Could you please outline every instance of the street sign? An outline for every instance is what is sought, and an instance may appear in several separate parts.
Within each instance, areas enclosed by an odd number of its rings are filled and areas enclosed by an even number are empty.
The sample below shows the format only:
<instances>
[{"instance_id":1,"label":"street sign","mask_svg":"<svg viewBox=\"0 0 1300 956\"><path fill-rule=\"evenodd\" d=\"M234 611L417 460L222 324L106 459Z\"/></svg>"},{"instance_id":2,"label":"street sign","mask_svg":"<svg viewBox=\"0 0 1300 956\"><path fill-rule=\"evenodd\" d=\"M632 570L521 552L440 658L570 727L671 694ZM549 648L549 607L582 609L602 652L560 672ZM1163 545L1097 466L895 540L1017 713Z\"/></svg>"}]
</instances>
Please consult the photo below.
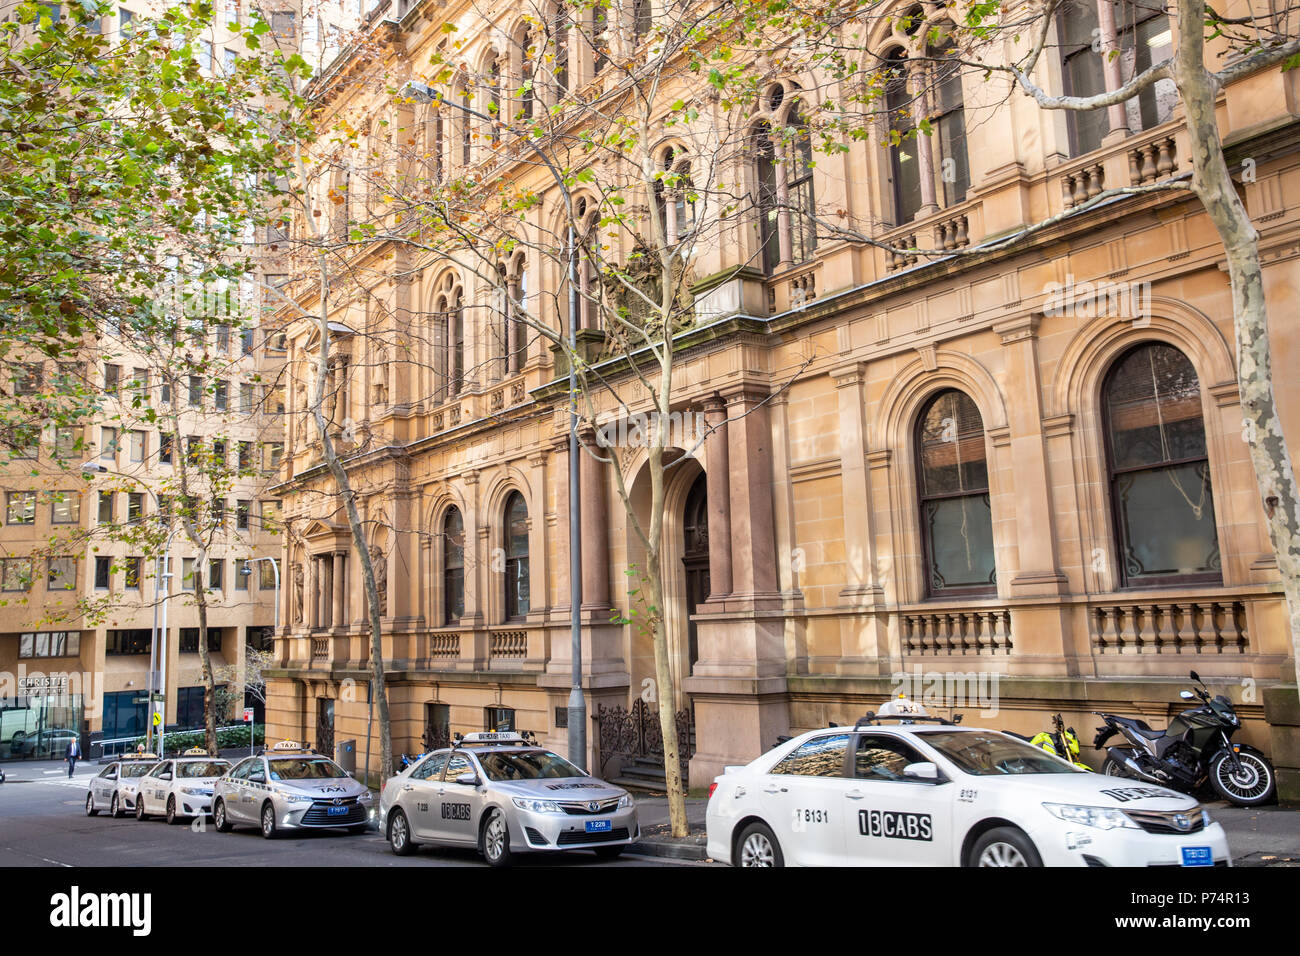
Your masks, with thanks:
<instances>
[{"instance_id":1,"label":"street sign","mask_svg":"<svg viewBox=\"0 0 1300 956\"><path fill-rule=\"evenodd\" d=\"M154 727L159 727L162 722L162 717L161 713L154 711L152 722Z\"/></svg>"},{"instance_id":2,"label":"street sign","mask_svg":"<svg viewBox=\"0 0 1300 956\"><path fill-rule=\"evenodd\" d=\"M243 712L243 719L245 723L254 723L254 708L245 708Z\"/></svg>"}]
</instances>

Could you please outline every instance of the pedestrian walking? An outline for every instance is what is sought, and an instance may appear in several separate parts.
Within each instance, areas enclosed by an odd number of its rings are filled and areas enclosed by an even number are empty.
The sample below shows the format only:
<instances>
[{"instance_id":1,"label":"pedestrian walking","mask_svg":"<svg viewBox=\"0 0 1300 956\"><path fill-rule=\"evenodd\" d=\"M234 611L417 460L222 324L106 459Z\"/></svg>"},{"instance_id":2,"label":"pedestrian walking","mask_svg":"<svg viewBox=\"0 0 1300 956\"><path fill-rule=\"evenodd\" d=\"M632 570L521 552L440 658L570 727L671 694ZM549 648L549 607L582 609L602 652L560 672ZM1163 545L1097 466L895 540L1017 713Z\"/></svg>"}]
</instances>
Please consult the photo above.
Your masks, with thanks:
<instances>
[{"instance_id":1,"label":"pedestrian walking","mask_svg":"<svg viewBox=\"0 0 1300 956\"><path fill-rule=\"evenodd\" d=\"M77 759L81 756L78 737L72 737L68 745L65 758L68 764L68 777L71 778L74 772Z\"/></svg>"}]
</instances>

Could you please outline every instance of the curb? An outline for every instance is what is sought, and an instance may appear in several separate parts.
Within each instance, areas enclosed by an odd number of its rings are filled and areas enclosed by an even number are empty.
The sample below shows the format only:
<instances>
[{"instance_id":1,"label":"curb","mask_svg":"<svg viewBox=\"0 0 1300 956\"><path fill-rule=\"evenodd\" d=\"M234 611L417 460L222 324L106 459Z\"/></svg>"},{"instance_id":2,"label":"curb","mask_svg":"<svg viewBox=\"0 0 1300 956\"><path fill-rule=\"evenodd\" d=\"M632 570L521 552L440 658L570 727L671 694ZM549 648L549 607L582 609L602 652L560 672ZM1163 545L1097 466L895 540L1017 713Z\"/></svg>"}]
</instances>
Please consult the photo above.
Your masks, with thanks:
<instances>
[{"instance_id":1,"label":"curb","mask_svg":"<svg viewBox=\"0 0 1300 956\"><path fill-rule=\"evenodd\" d=\"M702 844L685 844L662 841L647 840L627 845L627 852L639 855L690 861L705 861L709 859L706 846Z\"/></svg>"}]
</instances>

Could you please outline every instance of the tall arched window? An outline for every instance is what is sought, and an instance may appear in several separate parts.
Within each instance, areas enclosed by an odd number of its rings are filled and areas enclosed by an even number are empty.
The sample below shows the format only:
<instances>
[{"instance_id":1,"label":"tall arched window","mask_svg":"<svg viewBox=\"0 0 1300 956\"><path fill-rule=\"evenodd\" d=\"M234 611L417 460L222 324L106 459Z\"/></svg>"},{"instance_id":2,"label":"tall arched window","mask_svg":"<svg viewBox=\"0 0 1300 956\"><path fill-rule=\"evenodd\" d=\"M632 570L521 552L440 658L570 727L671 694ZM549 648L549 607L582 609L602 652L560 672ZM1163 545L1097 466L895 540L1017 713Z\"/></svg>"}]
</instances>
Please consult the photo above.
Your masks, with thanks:
<instances>
[{"instance_id":1,"label":"tall arched window","mask_svg":"<svg viewBox=\"0 0 1300 956\"><path fill-rule=\"evenodd\" d=\"M443 523L443 577L444 625L457 625L464 612L464 526L462 516L457 508L453 507L446 512Z\"/></svg>"},{"instance_id":2,"label":"tall arched window","mask_svg":"<svg viewBox=\"0 0 1300 956\"><path fill-rule=\"evenodd\" d=\"M609 45L610 39L607 34L608 24L608 10L600 0L596 1L591 10L591 42L593 49L593 74L597 75L609 64Z\"/></svg>"},{"instance_id":3,"label":"tall arched window","mask_svg":"<svg viewBox=\"0 0 1300 956\"><path fill-rule=\"evenodd\" d=\"M463 291L455 272L447 272L438 284L435 301L434 324L432 349L434 361L435 383L435 401L442 402L459 394L462 390L465 364L465 341Z\"/></svg>"},{"instance_id":4,"label":"tall arched window","mask_svg":"<svg viewBox=\"0 0 1300 956\"><path fill-rule=\"evenodd\" d=\"M689 234L694 221L695 207L691 198L690 162L684 150L669 148L665 150L660 161L661 177L654 182L660 225L667 244L673 245Z\"/></svg>"},{"instance_id":5,"label":"tall arched window","mask_svg":"<svg viewBox=\"0 0 1300 956\"><path fill-rule=\"evenodd\" d=\"M1221 581L1221 568L1198 377L1189 360L1177 349L1166 344L1148 343L1126 352L1109 372L1104 388L1104 410L1110 471L1110 488L1123 585L1138 586Z\"/></svg>"},{"instance_id":6,"label":"tall arched window","mask_svg":"<svg viewBox=\"0 0 1300 956\"><path fill-rule=\"evenodd\" d=\"M761 121L754 126L752 145L763 272L770 274L781 267L801 263L814 254L816 243L812 139L801 101L789 98L783 85L777 84L768 91L763 103L772 117L771 123Z\"/></svg>"},{"instance_id":7,"label":"tall arched window","mask_svg":"<svg viewBox=\"0 0 1300 956\"><path fill-rule=\"evenodd\" d=\"M926 565L927 590L930 597L995 593L996 575L985 439L981 416L973 401L961 391L950 389L939 393L926 404L919 418L916 437L919 504Z\"/></svg>"},{"instance_id":8,"label":"tall arched window","mask_svg":"<svg viewBox=\"0 0 1300 956\"><path fill-rule=\"evenodd\" d=\"M893 184L893 195L896 226L913 220L921 206L920 174L913 118L913 98L906 60L900 50L889 56L888 78L886 88L886 105L889 115L891 139L898 139L889 146L890 171Z\"/></svg>"},{"instance_id":9,"label":"tall arched window","mask_svg":"<svg viewBox=\"0 0 1300 956\"><path fill-rule=\"evenodd\" d=\"M578 284L578 330L599 328L599 304L602 296L596 260L593 248L599 241L598 232L599 210L595 202L584 196L577 200L575 206L578 224L576 273Z\"/></svg>"},{"instance_id":10,"label":"tall arched window","mask_svg":"<svg viewBox=\"0 0 1300 956\"><path fill-rule=\"evenodd\" d=\"M527 507L521 494L517 491L511 493L506 503L505 512L505 589L504 598L505 616L507 620L519 619L527 615L530 607L529 572L529 543Z\"/></svg>"}]
</instances>

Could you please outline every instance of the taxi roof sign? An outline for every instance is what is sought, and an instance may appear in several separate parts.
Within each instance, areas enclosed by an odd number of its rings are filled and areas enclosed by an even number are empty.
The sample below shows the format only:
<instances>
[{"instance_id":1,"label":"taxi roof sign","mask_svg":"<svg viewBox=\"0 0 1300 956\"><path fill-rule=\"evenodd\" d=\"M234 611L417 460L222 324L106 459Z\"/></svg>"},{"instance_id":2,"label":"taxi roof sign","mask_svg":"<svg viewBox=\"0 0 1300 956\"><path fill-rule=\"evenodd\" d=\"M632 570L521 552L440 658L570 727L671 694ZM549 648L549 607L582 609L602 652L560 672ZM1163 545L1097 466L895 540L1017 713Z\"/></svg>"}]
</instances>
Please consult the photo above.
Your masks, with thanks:
<instances>
[{"instance_id":1,"label":"taxi roof sign","mask_svg":"<svg viewBox=\"0 0 1300 956\"><path fill-rule=\"evenodd\" d=\"M512 732L475 732L461 736L457 742L459 745L513 743L522 744L527 743L521 734Z\"/></svg>"},{"instance_id":2,"label":"taxi roof sign","mask_svg":"<svg viewBox=\"0 0 1300 956\"><path fill-rule=\"evenodd\" d=\"M139 759L147 759L158 760L156 753L140 751L139 752L125 753L120 758L124 760Z\"/></svg>"},{"instance_id":3,"label":"taxi roof sign","mask_svg":"<svg viewBox=\"0 0 1300 956\"><path fill-rule=\"evenodd\" d=\"M183 752L182 755L187 757L192 756L199 756L206 757L210 755L206 749L197 746L188 749Z\"/></svg>"},{"instance_id":4,"label":"taxi roof sign","mask_svg":"<svg viewBox=\"0 0 1300 956\"><path fill-rule=\"evenodd\" d=\"M285 739L273 745L265 751L266 753L277 754L295 753L296 754L310 753L313 752L301 744L291 740Z\"/></svg>"},{"instance_id":5,"label":"taxi roof sign","mask_svg":"<svg viewBox=\"0 0 1300 956\"><path fill-rule=\"evenodd\" d=\"M921 704L908 698L901 693L897 697L886 702L875 712L869 712L855 723L854 730L877 723L883 719L892 719L904 724L911 724L919 721L953 725L961 723L962 715L956 714L950 719L931 716Z\"/></svg>"}]
</instances>

